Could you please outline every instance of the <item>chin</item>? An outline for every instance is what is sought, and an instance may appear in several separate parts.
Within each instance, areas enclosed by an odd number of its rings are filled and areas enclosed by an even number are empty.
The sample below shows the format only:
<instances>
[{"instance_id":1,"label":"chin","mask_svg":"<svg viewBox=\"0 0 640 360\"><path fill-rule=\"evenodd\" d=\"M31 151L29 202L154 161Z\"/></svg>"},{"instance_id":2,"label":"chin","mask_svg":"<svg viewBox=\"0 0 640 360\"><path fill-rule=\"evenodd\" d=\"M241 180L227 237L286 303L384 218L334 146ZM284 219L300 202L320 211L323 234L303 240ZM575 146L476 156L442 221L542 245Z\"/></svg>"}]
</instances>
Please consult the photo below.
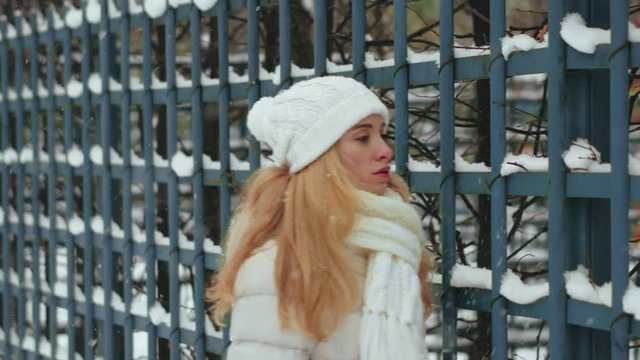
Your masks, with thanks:
<instances>
[{"instance_id":1,"label":"chin","mask_svg":"<svg viewBox=\"0 0 640 360\"><path fill-rule=\"evenodd\" d=\"M388 187L386 185L382 187L377 187L368 191L370 192L377 195L381 196L385 194Z\"/></svg>"}]
</instances>

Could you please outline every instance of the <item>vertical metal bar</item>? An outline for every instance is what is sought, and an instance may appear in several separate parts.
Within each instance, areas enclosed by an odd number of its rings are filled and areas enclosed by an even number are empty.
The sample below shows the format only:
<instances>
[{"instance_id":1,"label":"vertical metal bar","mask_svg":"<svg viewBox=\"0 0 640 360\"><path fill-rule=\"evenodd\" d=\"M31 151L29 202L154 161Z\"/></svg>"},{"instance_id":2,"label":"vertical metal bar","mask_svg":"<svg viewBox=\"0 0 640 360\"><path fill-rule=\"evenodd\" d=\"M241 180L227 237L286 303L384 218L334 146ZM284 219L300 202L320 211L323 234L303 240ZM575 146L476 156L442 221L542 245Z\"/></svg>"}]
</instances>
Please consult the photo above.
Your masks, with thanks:
<instances>
[{"instance_id":1,"label":"vertical metal bar","mask_svg":"<svg viewBox=\"0 0 640 360\"><path fill-rule=\"evenodd\" d=\"M507 268L506 253L506 180L500 176L500 168L506 152L506 108L506 89L505 85L506 65L502 56L500 39L505 35L506 5L504 0L496 0L491 3L490 12L490 38L491 56L490 79L490 96L491 100L490 111L491 163L492 184L491 189L491 225L492 301L491 306L493 359L507 359L507 348L506 301L500 294L501 279Z\"/></svg>"},{"instance_id":2,"label":"vertical metal bar","mask_svg":"<svg viewBox=\"0 0 640 360\"><path fill-rule=\"evenodd\" d=\"M220 188L221 238L223 238L228 225L231 211L230 199L231 195L230 158L229 123L229 110L230 96L229 77L228 73L229 65L228 26L228 6L227 1L221 1L217 4L218 44L218 54L220 89L218 94L219 124L219 149L221 169L224 173L224 178Z\"/></svg>"},{"instance_id":3,"label":"vertical metal bar","mask_svg":"<svg viewBox=\"0 0 640 360\"><path fill-rule=\"evenodd\" d=\"M280 78L281 80L280 85L281 89L285 89L291 86L293 82L291 75L291 0L279 0L279 19L278 17L279 25L279 45L280 67Z\"/></svg>"},{"instance_id":4,"label":"vertical metal bar","mask_svg":"<svg viewBox=\"0 0 640 360\"><path fill-rule=\"evenodd\" d=\"M228 5L226 0L222 0L217 5L218 45L218 59L220 88L218 95L219 152L221 167L223 173L222 182L219 187L220 195L220 238L224 239L230 218L231 208L231 181L232 181L230 165L229 122L229 113L230 91L228 73L229 64L228 55L229 51L228 40ZM226 344L228 340L228 333L223 333L223 340ZM284 82L290 76L282 77ZM283 50L281 37L281 55ZM196 315L196 317L204 317L204 313L202 316ZM290 64L289 60L286 64Z\"/></svg>"},{"instance_id":5,"label":"vertical metal bar","mask_svg":"<svg viewBox=\"0 0 640 360\"><path fill-rule=\"evenodd\" d=\"M610 244L608 240L610 236L610 199L575 199L567 199L566 218L571 219L568 223L570 227L567 248L567 269L575 269L578 263L589 267L591 279L597 284L610 281ZM568 104L564 114L571 114L570 121L565 121L565 140L585 138L602 153L603 159L609 159L610 123L601 119L609 119L609 69L593 69L586 72L573 73L565 76L565 91ZM572 358L589 359L609 358L611 351L611 335L607 332L568 325L564 352ZM609 2L569 0L553 6L564 5L561 15L578 11L590 27L609 28ZM550 42L554 41L550 33Z\"/></svg>"},{"instance_id":6,"label":"vertical metal bar","mask_svg":"<svg viewBox=\"0 0 640 360\"><path fill-rule=\"evenodd\" d=\"M395 64L394 75L395 122L395 155L396 171L400 176L407 177L408 145L408 74L407 51L407 24L406 1L394 1L394 60Z\"/></svg>"},{"instance_id":7,"label":"vertical metal bar","mask_svg":"<svg viewBox=\"0 0 640 360\"><path fill-rule=\"evenodd\" d=\"M455 247L455 174L454 157L455 143L454 84L453 19L453 6L451 1L443 1L440 6L440 62L441 66L439 75L440 97L440 122L441 144L440 158L441 162L441 178L440 203L443 222L440 234L440 241L442 245L443 287L442 301L443 321L443 359L447 360L457 358L456 329L457 309L455 305L455 290L451 285L451 277L452 269L456 262Z\"/></svg>"},{"instance_id":8,"label":"vertical metal bar","mask_svg":"<svg viewBox=\"0 0 640 360\"><path fill-rule=\"evenodd\" d=\"M54 88L55 80L55 55L54 40L53 17L51 11L51 7L47 11L48 27L46 38L46 85L48 94L47 109L47 151L49 155L49 163L47 175L47 194L49 222L48 253L48 276L50 283L50 288L54 289L56 278L56 261L57 243L58 239L57 235L56 216L56 179L57 177L55 159L56 127L56 109ZM49 304L49 312L48 316L49 324L49 340L51 344L51 356L55 357L57 345L57 314L58 302L56 296L51 296ZM32 15L31 24L35 37L37 26L35 14ZM36 98L36 86L32 86L34 93L34 101ZM34 147L34 155L39 153L39 148Z\"/></svg>"},{"instance_id":9,"label":"vertical metal bar","mask_svg":"<svg viewBox=\"0 0 640 360\"><path fill-rule=\"evenodd\" d=\"M260 64L259 33L259 23L258 16L259 0L248 0L247 11L248 52L249 56L248 63L249 85L248 102L250 107L260 98L260 82L259 78ZM251 133L249 137L250 144L249 149L249 156L250 168L252 171L260 166L260 144Z\"/></svg>"},{"instance_id":10,"label":"vertical metal bar","mask_svg":"<svg viewBox=\"0 0 640 360\"><path fill-rule=\"evenodd\" d=\"M550 335L549 342L549 354L554 358L566 358L567 336L566 307L566 295L564 279L564 274L567 270L567 242L569 238L567 231L567 220L565 182L565 168L562 157L562 152L566 149L567 143L565 131L566 97L565 70L566 65L564 41L560 38L560 24L565 14L565 6L563 1L549 2L549 53L548 96L549 116L553 117L554 121L549 121L549 171L550 185L548 202L549 210L548 237L550 297L549 298L549 315L548 319Z\"/></svg>"},{"instance_id":11,"label":"vertical metal bar","mask_svg":"<svg viewBox=\"0 0 640 360\"><path fill-rule=\"evenodd\" d=\"M24 67L24 49L22 37L22 26L20 17L16 17L15 25L17 32L17 36L15 44L15 90L17 94L17 101L15 102L16 116L16 150L19 155L24 145L24 104L22 98ZM25 180L24 167L19 162L15 164L17 176L16 193L16 207L18 218L17 251L17 269L19 281L24 281L25 255L24 249L26 244L24 219L25 213L25 193L24 184ZM20 288L18 299L18 325L17 323L18 336L21 338L26 335L25 331L26 303L26 289ZM32 297L33 303L33 320L34 335L38 340L41 333L39 320L40 318L39 298L37 303L35 290ZM34 286L36 289L40 289L39 266L39 254L37 250L32 256L34 274L33 272ZM24 358L24 350L20 349L18 355L18 359Z\"/></svg>"},{"instance_id":12,"label":"vertical metal bar","mask_svg":"<svg viewBox=\"0 0 640 360\"><path fill-rule=\"evenodd\" d=\"M194 261L195 275L194 296L196 320L195 334L196 338L195 346L196 360L205 360L205 335L204 320L205 316L204 303L204 250L203 217L203 169L202 165L203 157L202 118L202 98L201 75L202 74L200 40L201 31L200 12L196 6L192 6L190 16L192 63L192 83L191 104L192 116L191 125L193 144L194 172L192 183L194 220L194 246L195 250ZM229 71L225 67L224 72Z\"/></svg>"},{"instance_id":13,"label":"vertical metal bar","mask_svg":"<svg viewBox=\"0 0 640 360\"><path fill-rule=\"evenodd\" d=\"M8 189L2 192L3 223L2 230L2 262L4 278L3 286L2 307L2 324L5 335L5 339L3 348L3 352L7 358L12 358L12 348L10 338L12 326L11 316L12 288L8 275L10 274L10 252L11 246L10 242L9 222L10 192L8 191L10 184L10 174L9 167L5 161L1 165L2 171L2 189ZM8 44L3 42L0 47L0 76L2 96L2 106L0 106L1 126L0 136L1 146L3 152L10 147L9 134L9 101L8 97L9 81L8 52ZM0 21L0 31L3 39L6 39L7 25L6 21Z\"/></svg>"},{"instance_id":14,"label":"vertical metal bar","mask_svg":"<svg viewBox=\"0 0 640 360\"><path fill-rule=\"evenodd\" d=\"M169 260L169 273L171 328L170 339L171 346L170 353L171 359L179 359L180 328L179 324L180 318L180 286L178 274L179 268L179 254L178 237L179 233L178 214L178 180L175 172L170 172L168 184L168 200ZM177 150L177 101L176 78L176 16L174 8L169 8L165 15L165 19L166 79L168 87L167 94L167 151L168 159L172 159Z\"/></svg>"},{"instance_id":15,"label":"vertical metal bar","mask_svg":"<svg viewBox=\"0 0 640 360\"><path fill-rule=\"evenodd\" d=\"M74 325L76 316L76 304L75 293L76 275L75 266L76 258L75 253L74 238L68 230L65 236L65 245L67 253L67 277L66 281L68 305L67 307L69 323ZM68 224L70 219L75 215L73 169L68 163L63 169L65 181L64 187L65 207L65 216ZM63 115L64 147L66 152L70 151L74 144L74 135L71 102L70 98L65 96L63 103ZM67 332L68 338L69 360L73 360L76 349L76 326L67 326ZM72 59L71 46L71 32L68 28L63 31L63 54L65 59ZM72 72L71 61L65 61L63 67L63 78L66 85L72 78L71 70ZM50 162L56 158L50 154Z\"/></svg>"},{"instance_id":16,"label":"vertical metal bar","mask_svg":"<svg viewBox=\"0 0 640 360\"><path fill-rule=\"evenodd\" d=\"M314 60L315 76L322 76L326 74L327 70L327 0L314 0Z\"/></svg>"},{"instance_id":17,"label":"vertical metal bar","mask_svg":"<svg viewBox=\"0 0 640 360\"><path fill-rule=\"evenodd\" d=\"M630 323L629 316L623 313L622 299L628 284L629 240L629 186L628 163L629 139L628 130L629 116L628 112L629 106L629 76L628 13L628 3L620 0L611 0L610 5L610 22L612 38L610 49L610 80L611 162L612 166L611 179L611 274L612 290L611 359L627 359L629 355L629 331Z\"/></svg>"},{"instance_id":18,"label":"vertical metal bar","mask_svg":"<svg viewBox=\"0 0 640 360\"><path fill-rule=\"evenodd\" d=\"M102 159L102 177L101 185L102 207L101 211L104 224L102 252L102 282L104 293L104 307L103 332L101 342L102 352L105 359L115 358L114 348L113 309L111 305L113 286L114 263L112 250L113 244L111 235L112 215L112 186L110 153L111 147L111 110L109 84L110 76L110 36L111 38L107 1L102 1L99 42L100 72L102 90L100 108L101 141L103 150Z\"/></svg>"},{"instance_id":19,"label":"vertical metal bar","mask_svg":"<svg viewBox=\"0 0 640 360\"><path fill-rule=\"evenodd\" d=\"M83 180L83 201L83 220L85 225L83 251L83 288L85 297L84 310L84 359L89 360L94 359L94 318L93 291L93 268L94 264L93 251L93 233L90 226L92 218L93 194L93 171L90 159L92 117L91 112L91 96L88 85L90 73L91 59L90 25L87 20L87 3L83 7L83 22L81 28L82 60L81 67L81 75L83 90L81 99L82 107L82 149L84 161L82 168Z\"/></svg>"},{"instance_id":20,"label":"vertical metal bar","mask_svg":"<svg viewBox=\"0 0 640 360\"><path fill-rule=\"evenodd\" d=\"M360 82L366 82L365 55L365 42L366 20L365 0L352 0L351 4L352 8L352 53L353 77Z\"/></svg>"},{"instance_id":21,"label":"vertical metal bar","mask_svg":"<svg viewBox=\"0 0 640 360\"><path fill-rule=\"evenodd\" d=\"M121 128L123 167L122 180L122 207L122 220L125 244L123 253L124 275L124 292L125 311L124 336L124 360L133 360L133 326L134 318L131 311L131 305L133 298L133 283L132 278L133 256L132 219L131 213L132 209L132 185L130 120L131 122L131 93L129 88L130 70L129 58L130 54L130 16L128 10L130 0L121 0L120 7L122 14L120 39L121 51L120 59L121 65L120 83L122 84L121 107Z\"/></svg>"},{"instance_id":22,"label":"vertical metal bar","mask_svg":"<svg viewBox=\"0 0 640 360\"><path fill-rule=\"evenodd\" d=\"M38 43L37 28L35 28L30 39L29 49L32 60L29 63L29 77L32 95L30 112L31 120L31 146L33 149L34 160L39 159L40 147L40 99L38 93L38 71L39 67L38 61L33 61L36 57L38 53ZM32 248L34 253L40 254L40 248L39 244L42 239L41 235L40 222L40 176L39 161L34 161L31 176L31 209L33 216L34 227ZM33 300L33 306L40 308L41 297L40 286L34 287ZM40 274L40 260L31 268ZM48 316L49 324L51 326L51 316ZM40 342L40 338L36 337L37 342ZM27 20L20 18L21 22Z\"/></svg>"},{"instance_id":23,"label":"vertical metal bar","mask_svg":"<svg viewBox=\"0 0 640 360\"><path fill-rule=\"evenodd\" d=\"M154 153L153 142L153 104L151 84L152 80L152 76L151 19L147 17L143 17L143 82L144 86L143 95L143 133L144 155L145 164L144 169L145 231L146 242L145 243L145 255L147 272L146 277L147 305L149 309L155 304L156 288L156 257L154 233L155 229L155 213L154 170L153 157ZM148 357L153 359L157 358L157 327L150 321L147 326L148 338Z\"/></svg>"}]
</instances>

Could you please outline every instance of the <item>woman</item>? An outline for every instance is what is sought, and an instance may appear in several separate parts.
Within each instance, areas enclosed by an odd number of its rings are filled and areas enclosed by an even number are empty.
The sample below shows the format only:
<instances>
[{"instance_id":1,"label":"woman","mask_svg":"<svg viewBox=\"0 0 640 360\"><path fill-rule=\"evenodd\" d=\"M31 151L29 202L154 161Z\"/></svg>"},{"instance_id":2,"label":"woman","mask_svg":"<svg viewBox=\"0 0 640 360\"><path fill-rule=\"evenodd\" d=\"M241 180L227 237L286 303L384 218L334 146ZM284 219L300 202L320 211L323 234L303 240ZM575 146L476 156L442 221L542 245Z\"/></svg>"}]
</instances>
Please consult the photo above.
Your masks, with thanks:
<instances>
[{"instance_id":1,"label":"woman","mask_svg":"<svg viewBox=\"0 0 640 360\"><path fill-rule=\"evenodd\" d=\"M389 117L387 109L377 96L356 80L340 77L321 77L298 83L274 97L261 98L248 114L248 127L258 140L265 142L271 147L277 165L256 171L246 186L242 203L236 211L228 233L225 262L207 296L215 305L214 320L220 325L225 314L232 311L228 359L424 359L426 355L424 320L431 303L426 278L428 263L422 243L424 238L420 219L409 204L409 191L402 179L390 172L391 150L383 138Z\"/></svg>"}]
</instances>

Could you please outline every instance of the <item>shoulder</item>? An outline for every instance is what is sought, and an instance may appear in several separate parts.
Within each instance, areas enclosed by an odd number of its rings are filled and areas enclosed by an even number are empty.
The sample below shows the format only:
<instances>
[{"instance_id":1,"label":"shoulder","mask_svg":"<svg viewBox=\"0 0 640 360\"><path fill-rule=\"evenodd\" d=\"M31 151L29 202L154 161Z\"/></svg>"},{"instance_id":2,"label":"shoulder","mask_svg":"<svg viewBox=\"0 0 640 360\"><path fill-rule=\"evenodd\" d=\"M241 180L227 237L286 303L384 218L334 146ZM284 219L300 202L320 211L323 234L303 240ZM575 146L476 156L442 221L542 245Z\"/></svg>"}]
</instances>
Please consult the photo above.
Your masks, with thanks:
<instances>
[{"instance_id":1,"label":"shoulder","mask_svg":"<svg viewBox=\"0 0 640 360\"><path fill-rule=\"evenodd\" d=\"M252 255L244 262L238 272L235 285L235 296L239 297L262 294L276 294L276 289L274 275L275 261L277 253L277 245L275 240L269 240L262 246L254 251Z\"/></svg>"}]
</instances>

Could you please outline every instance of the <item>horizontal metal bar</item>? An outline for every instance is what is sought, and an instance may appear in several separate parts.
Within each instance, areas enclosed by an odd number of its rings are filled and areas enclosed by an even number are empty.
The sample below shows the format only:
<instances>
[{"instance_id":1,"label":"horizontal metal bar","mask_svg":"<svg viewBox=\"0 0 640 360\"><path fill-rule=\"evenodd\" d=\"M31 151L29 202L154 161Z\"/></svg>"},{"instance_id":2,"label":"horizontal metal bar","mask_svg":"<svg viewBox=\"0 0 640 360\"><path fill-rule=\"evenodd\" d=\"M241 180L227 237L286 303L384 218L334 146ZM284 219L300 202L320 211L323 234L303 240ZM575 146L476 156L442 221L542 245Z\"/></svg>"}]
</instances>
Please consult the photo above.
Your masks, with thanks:
<instances>
[{"instance_id":1,"label":"horizontal metal bar","mask_svg":"<svg viewBox=\"0 0 640 360\"><path fill-rule=\"evenodd\" d=\"M541 73L547 72L547 59L549 54L547 49L538 49L530 51L512 54L507 64L507 76ZM455 81L465 81L479 79L488 77L489 55L455 59ZM604 45L598 47L594 54L585 54L569 49L568 64L568 70L583 70L603 68L607 67L606 59L608 47ZM273 96L281 90L281 84L274 84L272 80L261 80L256 84L252 85L246 82L231 83L229 87L231 101L247 100L250 86L259 86L262 96ZM439 69L433 62L409 64L409 86L438 84L438 75ZM367 69L367 85L378 88L389 88L393 87L394 66ZM47 109L52 98L57 105L65 104L82 105L82 99L69 99L65 96L57 96L38 99L40 109ZM213 103L218 102L218 94L221 88L217 85L202 85L202 101ZM190 103L192 90L188 87L179 87L176 92L178 103ZM631 43L631 66L640 67L640 43ZM153 89L153 104L166 104L167 89ZM131 90L131 105L142 104L144 89ZM114 105L119 105L121 101L122 91L110 91L111 101ZM18 100L11 100L3 99L0 103L8 103L10 112L18 112ZM91 104L99 105L102 97L98 94L91 94ZM292 81L299 82L312 76L294 76ZM351 71L332 74L350 77L354 76ZM29 108L31 103L30 99L21 101L24 108Z\"/></svg>"},{"instance_id":2,"label":"horizontal metal bar","mask_svg":"<svg viewBox=\"0 0 640 360\"><path fill-rule=\"evenodd\" d=\"M60 229L55 231L59 243L64 246L65 236L72 236L74 245L80 248L84 248L84 234L74 235L65 230ZM179 253L180 264L191 266L193 265L196 254L195 250L180 248ZM204 261L206 268L211 270L215 269L218 263L220 255L208 252L205 252ZM159 260L168 262L170 250L168 245L160 245L156 244L155 247L158 261ZM133 254L144 257L147 248L145 243L133 242ZM125 240L118 238L112 238L113 247L112 250L119 253L124 252L125 244ZM102 248L102 243L105 235L93 233L93 238L94 242L92 245L97 248ZM38 229L38 234L43 238L50 238L52 230L42 227ZM35 226L24 225L24 235L28 236L36 233ZM17 234L19 229L17 224L9 224L9 232L13 234Z\"/></svg>"},{"instance_id":3,"label":"horizontal metal bar","mask_svg":"<svg viewBox=\"0 0 640 360\"><path fill-rule=\"evenodd\" d=\"M610 331L610 325L613 320L610 308L605 306L592 304L572 299L567 299L567 318L568 323L586 328ZM491 307L491 292L487 290L467 288L456 289L456 303L459 308L484 312L489 312ZM548 303L547 298L543 298L529 305L521 305L509 302L507 309L509 315L542 319L546 319L548 311ZM635 336L640 336L640 321L631 320L631 328L629 333ZM434 293L438 293L440 285L434 285ZM632 315L628 314L626 315L632 319Z\"/></svg>"},{"instance_id":4,"label":"horizontal metal bar","mask_svg":"<svg viewBox=\"0 0 640 360\"><path fill-rule=\"evenodd\" d=\"M44 174L48 173L50 163L27 163L25 164L12 164L7 167L12 171L16 171L18 166L22 166L29 175ZM206 169L203 171L204 177L204 184L211 186L220 186L223 178L224 172L218 169ZM169 175L172 170L168 167L154 167L154 180L158 183L167 183L169 180ZM251 174L250 170L231 170L231 174L227 174L226 177L231 178L233 182L240 184L244 183ZM145 172L145 165L136 166L132 165L131 170L132 181L142 183L146 177ZM82 167L72 167L65 163L55 162L56 171L66 171L67 168L71 167L74 177L83 177L84 173ZM120 165L110 165L112 179L122 179L124 172L124 166ZM102 165L92 164L93 171L92 176L96 178L100 178L106 169ZM192 176L179 178L179 184L190 184L192 181Z\"/></svg>"},{"instance_id":5,"label":"horizontal metal bar","mask_svg":"<svg viewBox=\"0 0 640 360\"><path fill-rule=\"evenodd\" d=\"M610 194L610 173L567 173L566 190L567 198L608 198ZM509 196L547 196L550 181L548 173L535 173L518 173L507 176L507 188ZM456 192L462 194L490 194L489 187L492 181L490 173L460 172L456 174ZM422 193L439 193L440 173L432 172L411 172L409 179L412 191ZM24 164L12 164L7 167L15 174L18 166L23 166L27 173L32 174L39 172L45 174L49 171L49 163L28 163ZM205 169L204 174L204 184L211 186L221 186L224 172L217 169ZM640 199L640 176L632 175L630 179L630 200L636 201ZM172 170L167 167L154 167L155 181L162 184L168 182L169 174ZM239 185L245 182L252 173L248 170L232 170L232 179ZM144 166L131 166L133 182L142 182L145 177ZM121 180L123 172L123 165L112 165L112 178ZM104 166L93 164L93 176L97 178L103 176ZM56 171L65 171L69 164L56 162ZM192 176L179 178L179 184L191 184ZM73 168L73 176L82 177L83 173L82 168Z\"/></svg>"},{"instance_id":6,"label":"horizontal metal bar","mask_svg":"<svg viewBox=\"0 0 640 360\"><path fill-rule=\"evenodd\" d=\"M112 308L114 324L124 326L126 317L131 316L133 319L133 326L134 330L146 331L148 326L151 322L149 318L139 316L118 311ZM222 339L208 335L206 338L206 348L207 352L218 353L222 352ZM69 306L69 299L51 294L43 294L43 303L46 305L53 301L57 302L58 308L65 309ZM187 345L194 345L196 339L195 332L184 328L180 328L180 342ZM105 306L94 304L94 311L92 315L94 319L103 320L105 312ZM158 333L158 337L166 339L170 339L170 328L163 324L157 325ZM81 316L85 316L85 308L81 305L85 302L76 300L75 301L77 307L77 314ZM17 287L12 287L12 291L16 291ZM4 344L1 340L0 344ZM44 357L50 359L50 357Z\"/></svg>"},{"instance_id":7,"label":"horizontal metal bar","mask_svg":"<svg viewBox=\"0 0 640 360\"><path fill-rule=\"evenodd\" d=\"M181 4L176 9L176 17L177 21L188 21L190 16L190 10L193 4ZM132 30L136 28L142 28L143 19L148 16L143 12L138 14L129 14L129 25ZM122 17L109 19L109 28L111 33L119 33L122 21ZM228 0L230 11L238 11L244 9L246 5L244 0ZM53 30L54 40L59 41L64 40L64 32L70 29L65 26L64 28ZM217 3L210 9L201 13L203 17L210 16L216 16ZM96 35L100 33L100 24L90 24L90 33ZM12 48L16 46L18 38L13 38L9 39L5 39L7 44ZM81 27L77 29L71 29L71 36L81 37ZM163 24L164 16L152 20L160 25ZM33 35L22 36L23 42L28 42ZM46 40L43 36L38 37L38 43L45 44ZM38 32L32 29L38 35L46 34L49 32ZM26 17L23 21L29 21ZM64 19L63 14L59 14Z\"/></svg>"},{"instance_id":8,"label":"horizontal metal bar","mask_svg":"<svg viewBox=\"0 0 640 360\"><path fill-rule=\"evenodd\" d=\"M608 198L610 194L610 173L567 173L566 192L569 198ZM508 195L515 196L547 196L550 181L548 173L518 173L507 176L507 183ZM473 194L490 194L489 187L491 178L489 173L456 173L456 193ZM411 191L423 193L439 193L440 174L428 172L413 172L410 176ZM640 176L630 176L630 200L640 200Z\"/></svg>"}]
</instances>

